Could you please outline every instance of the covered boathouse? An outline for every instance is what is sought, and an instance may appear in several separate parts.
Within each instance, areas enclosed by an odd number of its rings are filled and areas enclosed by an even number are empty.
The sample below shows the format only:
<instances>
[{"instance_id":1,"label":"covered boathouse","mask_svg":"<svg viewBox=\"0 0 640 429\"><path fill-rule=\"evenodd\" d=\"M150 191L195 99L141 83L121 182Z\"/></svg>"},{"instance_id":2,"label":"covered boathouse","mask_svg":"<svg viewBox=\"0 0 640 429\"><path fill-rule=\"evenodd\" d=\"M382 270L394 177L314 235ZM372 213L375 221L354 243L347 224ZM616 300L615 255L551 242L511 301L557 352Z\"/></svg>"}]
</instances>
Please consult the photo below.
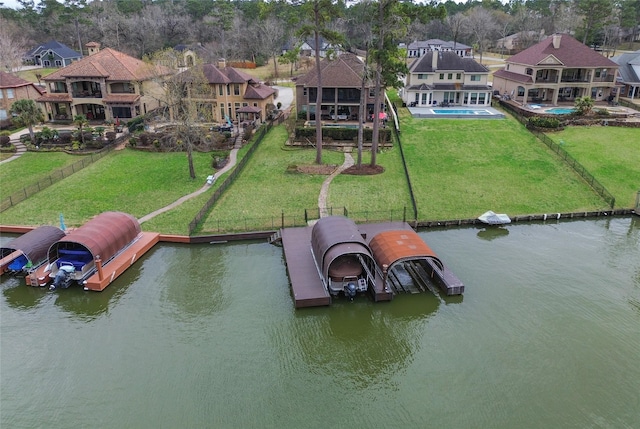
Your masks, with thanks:
<instances>
[{"instance_id":1,"label":"covered boathouse","mask_svg":"<svg viewBox=\"0 0 640 429\"><path fill-rule=\"evenodd\" d=\"M33 286L43 286L53 279L61 267L65 266L71 275L71 279L83 285L85 290L92 290L101 291L159 241L159 233L143 233L137 219L127 213L111 211L101 213L50 246L48 250L48 264L44 269L36 271L27 282Z\"/></svg>"},{"instance_id":2,"label":"covered boathouse","mask_svg":"<svg viewBox=\"0 0 640 429\"><path fill-rule=\"evenodd\" d=\"M8 271L15 272L24 272L25 275L29 269L36 268L47 260L48 250L51 245L65 236L65 232L58 227L45 225L32 230L12 240L8 243L0 248L0 275Z\"/></svg>"},{"instance_id":3,"label":"covered boathouse","mask_svg":"<svg viewBox=\"0 0 640 429\"><path fill-rule=\"evenodd\" d=\"M465 286L446 266L406 222L394 222L356 225L352 220L341 216L322 217L314 226L291 228L285 228L280 231L287 271L296 308L330 305L337 292L344 286L345 280L355 277L360 281L375 301L390 301L395 293L405 290L396 272L407 267L410 275L422 283L433 281L448 295L462 294Z\"/></svg>"}]
</instances>

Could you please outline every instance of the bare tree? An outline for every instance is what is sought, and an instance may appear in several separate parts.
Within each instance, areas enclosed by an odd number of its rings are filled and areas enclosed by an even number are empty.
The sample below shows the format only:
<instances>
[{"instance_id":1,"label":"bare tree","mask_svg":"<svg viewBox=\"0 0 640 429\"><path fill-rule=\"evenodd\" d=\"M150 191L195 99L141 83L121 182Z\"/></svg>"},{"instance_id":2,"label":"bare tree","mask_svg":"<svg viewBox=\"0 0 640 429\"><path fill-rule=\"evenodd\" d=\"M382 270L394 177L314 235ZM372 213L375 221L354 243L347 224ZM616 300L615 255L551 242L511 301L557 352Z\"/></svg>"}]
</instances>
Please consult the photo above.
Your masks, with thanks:
<instances>
[{"instance_id":1,"label":"bare tree","mask_svg":"<svg viewBox=\"0 0 640 429\"><path fill-rule=\"evenodd\" d=\"M451 37L454 43L454 50L456 49L456 45L461 36L464 32L464 27L467 21L467 17L461 13L457 13L451 16L447 16L446 20L446 24L451 34Z\"/></svg>"},{"instance_id":2,"label":"bare tree","mask_svg":"<svg viewBox=\"0 0 640 429\"><path fill-rule=\"evenodd\" d=\"M487 45L491 41L498 30L498 24L493 14L488 10L481 7L474 7L468 11L467 32L476 42L480 56L480 62L482 62L482 57Z\"/></svg>"},{"instance_id":3,"label":"bare tree","mask_svg":"<svg viewBox=\"0 0 640 429\"><path fill-rule=\"evenodd\" d=\"M265 54L267 54L272 58L274 69L274 77L278 79L278 72L277 57L281 54L285 36L284 23L276 17L271 15L258 24L258 31L260 38L262 50Z\"/></svg>"},{"instance_id":4,"label":"bare tree","mask_svg":"<svg viewBox=\"0 0 640 429\"><path fill-rule=\"evenodd\" d=\"M18 36L19 33L17 28L11 23L5 23L0 21L0 48L0 70L12 72L20 67L22 63L22 55L26 50L24 42Z\"/></svg>"}]
</instances>

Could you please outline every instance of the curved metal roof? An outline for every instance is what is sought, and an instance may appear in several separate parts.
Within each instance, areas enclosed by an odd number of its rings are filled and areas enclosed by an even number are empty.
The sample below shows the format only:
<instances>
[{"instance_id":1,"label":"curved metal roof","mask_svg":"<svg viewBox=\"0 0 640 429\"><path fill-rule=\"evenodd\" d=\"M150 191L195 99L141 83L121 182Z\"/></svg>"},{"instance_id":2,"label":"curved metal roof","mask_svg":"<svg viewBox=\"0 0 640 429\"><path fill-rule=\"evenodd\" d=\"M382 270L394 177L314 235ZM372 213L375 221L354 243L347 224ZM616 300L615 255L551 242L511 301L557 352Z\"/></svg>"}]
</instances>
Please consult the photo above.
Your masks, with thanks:
<instances>
[{"instance_id":1,"label":"curved metal roof","mask_svg":"<svg viewBox=\"0 0 640 429\"><path fill-rule=\"evenodd\" d=\"M325 280L328 278L329 268L332 262L343 255L352 254L360 254L373 260L371 252L355 223L351 220L345 217L337 216L330 216L319 219L312 229L311 243L316 265L322 271L322 275Z\"/></svg>"},{"instance_id":2,"label":"curved metal roof","mask_svg":"<svg viewBox=\"0 0 640 429\"><path fill-rule=\"evenodd\" d=\"M33 263L39 262L46 258L49 247L59 240L65 237L65 233L57 227L51 226L41 226L20 236L12 240L8 243L0 248L0 258L7 256L15 251L20 251Z\"/></svg>"},{"instance_id":3,"label":"curved metal roof","mask_svg":"<svg viewBox=\"0 0 640 429\"><path fill-rule=\"evenodd\" d=\"M64 248L68 247L67 243L71 243L83 246L92 254L93 258L99 256L103 261L107 261L135 239L141 231L140 225L136 218L126 213L118 212L105 212L98 215L51 246L48 253L50 263L57 259L58 252L58 248Z\"/></svg>"},{"instance_id":4,"label":"curved metal roof","mask_svg":"<svg viewBox=\"0 0 640 429\"><path fill-rule=\"evenodd\" d=\"M441 267L442 263L435 253L420 237L415 231L408 229L406 230L393 230L381 232L374 236L369 243L375 259L381 269L385 264L390 269L396 262L414 259L432 258L436 260Z\"/></svg>"}]
</instances>

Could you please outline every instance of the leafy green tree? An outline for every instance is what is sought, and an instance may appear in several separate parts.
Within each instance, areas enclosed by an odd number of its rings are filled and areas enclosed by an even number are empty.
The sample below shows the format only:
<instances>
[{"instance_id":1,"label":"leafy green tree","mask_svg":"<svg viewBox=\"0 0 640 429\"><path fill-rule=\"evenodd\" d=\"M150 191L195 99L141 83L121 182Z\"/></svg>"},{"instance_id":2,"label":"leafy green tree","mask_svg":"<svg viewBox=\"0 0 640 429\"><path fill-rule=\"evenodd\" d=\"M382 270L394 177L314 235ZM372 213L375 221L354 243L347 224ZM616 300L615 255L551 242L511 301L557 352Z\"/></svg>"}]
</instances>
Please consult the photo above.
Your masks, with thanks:
<instances>
[{"instance_id":1,"label":"leafy green tree","mask_svg":"<svg viewBox=\"0 0 640 429\"><path fill-rule=\"evenodd\" d=\"M587 115L592 109L594 105L594 100L589 97L580 97L575 100L574 106L577 114L580 115Z\"/></svg>"},{"instance_id":2,"label":"leafy green tree","mask_svg":"<svg viewBox=\"0 0 640 429\"><path fill-rule=\"evenodd\" d=\"M585 44L592 38L594 33L602 28L609 23L611 17L614 9L613 0L580 0L575 3L576 9L584 18L583 23L580 29L582 33L582 43Z\"/></svg>"},{"instance_id":3,"label":"leafy green tree","mask_svg":"<svg viewBox=\"0 0 640 429\"><path fill-rule=\"evenodd\" d=\"M320 43L322 38L328 42L334 44L342 42L342 35L330 28L330 24L332 20L337 14L339 10L333 0L308 0L303 6L305 16L311 16L311 21L301 27L299 32L299 36L304 37L308 37L312 36L315 44L315 63L317 79L316 107L315 112L316 140L316 155L315 164L322 164L322 126L320 118L322 101L322 84L320 58Z\"/></svg>"},{"instance_id":4,"label":"leafy green tree","mask_svg":"<svg viewBox=\"0 0 640 429\"><path fill-rule=\"evenodd\" d=\"M20 126L27 126L32 144L35 144L35 135L33 129L33 125L42 122L44 119L43 113L33 100L29 99L22 99L13 103L10 109L11 114L14 115L13 122Z\"/></svg>"}]
</instances>

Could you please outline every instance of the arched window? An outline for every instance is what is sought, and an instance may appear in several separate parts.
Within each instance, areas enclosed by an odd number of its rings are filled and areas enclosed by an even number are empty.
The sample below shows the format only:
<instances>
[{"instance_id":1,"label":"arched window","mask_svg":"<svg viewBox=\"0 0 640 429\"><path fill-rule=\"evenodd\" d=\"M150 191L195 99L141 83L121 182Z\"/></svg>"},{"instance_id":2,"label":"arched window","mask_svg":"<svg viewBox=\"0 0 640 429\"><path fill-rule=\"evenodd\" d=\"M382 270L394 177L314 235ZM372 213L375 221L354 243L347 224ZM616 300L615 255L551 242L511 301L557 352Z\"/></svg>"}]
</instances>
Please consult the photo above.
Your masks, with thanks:
<instances>
[{"instance_id":1,"label":"arched window","mask_svg":"<svg viewBox=\"0 0 640 429\"><path fill-rule=\"evenodd\" d=\"M520 96L524 96L525 90L525 88L521 86L518 86L517 91L517 95Z\"/></svg>"},{"instance_id":2,"label":"arched window","mask_svg":"<svg viewBox=\"0 0 640 429\"><path fill-rule=\"evenodd\" d=\"M194 61L193 56L189 55L187 57L187 66L189 67L193 67L194 65Z\"/></svg>"}]
</instances>

